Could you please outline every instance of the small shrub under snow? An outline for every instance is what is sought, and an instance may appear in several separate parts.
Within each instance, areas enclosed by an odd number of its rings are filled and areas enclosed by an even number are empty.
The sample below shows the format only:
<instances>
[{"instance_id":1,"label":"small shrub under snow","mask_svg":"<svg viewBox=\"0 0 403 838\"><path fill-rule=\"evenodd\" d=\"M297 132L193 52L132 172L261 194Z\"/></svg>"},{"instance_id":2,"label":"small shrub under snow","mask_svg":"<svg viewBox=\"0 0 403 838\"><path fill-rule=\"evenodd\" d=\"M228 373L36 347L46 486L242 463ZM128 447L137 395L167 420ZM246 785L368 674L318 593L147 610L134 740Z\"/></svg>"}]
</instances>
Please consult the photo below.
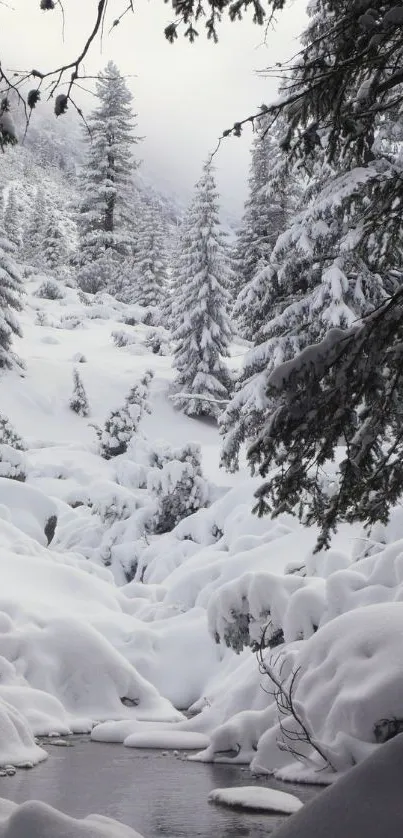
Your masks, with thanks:
<instances>
[{"instance_id":1,"label":"small shrub under snow","mask_svg":"<svg viewBox=\"0 0 403 838\"><path fill-rule=\"evenodd\" d=\"M124 405L119 409L114 410L109 414L104 427L99 433L100 445L100 454L105 459L110 459L126 452L129 443L131 438L137 430L144 413L149 413L148 393L153 374L150 370L143 377L131 390L126 398Z\"/></svg>"},{"instance_id":2,"label":"small shrub under snow","mask_svg":"<svg viewBox=\"0 0 403 838\"><path fill-rule=\"evenodd\" d=\"M55 280L47 279L39 286L36 292L36 296L42 298L50 300L59 300L64 298L63 290Z\"/></svg>"}]
</instances>

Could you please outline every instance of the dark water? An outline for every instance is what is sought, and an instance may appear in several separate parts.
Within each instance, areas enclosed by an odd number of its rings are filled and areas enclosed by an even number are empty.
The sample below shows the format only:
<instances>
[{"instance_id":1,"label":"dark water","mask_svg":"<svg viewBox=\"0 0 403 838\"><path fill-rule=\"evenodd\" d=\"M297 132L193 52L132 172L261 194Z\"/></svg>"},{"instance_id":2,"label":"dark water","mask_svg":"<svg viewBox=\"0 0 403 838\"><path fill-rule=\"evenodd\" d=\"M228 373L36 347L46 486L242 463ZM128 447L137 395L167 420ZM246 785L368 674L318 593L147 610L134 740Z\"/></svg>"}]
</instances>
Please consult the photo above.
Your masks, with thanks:
<instances>
[{"instance_id":1,"label":"dark water","mask_svg":"<svg viewBox=\"0 0 403 838\"><path fill-rule=\"evenodd\" d=\"M98 813L117 819L136 829L147 838L212 838L244 838L260 838L273 832L284 820L284 816L248 813L222 807L208 802L208 794L213 788L246 785L263 785L289 792L306 801L319 791L318 787L312 787L280 783L270 778L253 778L249 771L233 765L190 763L170 752L131 749L116 745L89 742L85 737L74 737L72 747L59 747L43 743L49 754L49 760L30 771L18 771L14 777L0 778L0 796L20 803L30 799L41 800L70 815L81 817L91 813Z\"/></svg>"}]
</instances>

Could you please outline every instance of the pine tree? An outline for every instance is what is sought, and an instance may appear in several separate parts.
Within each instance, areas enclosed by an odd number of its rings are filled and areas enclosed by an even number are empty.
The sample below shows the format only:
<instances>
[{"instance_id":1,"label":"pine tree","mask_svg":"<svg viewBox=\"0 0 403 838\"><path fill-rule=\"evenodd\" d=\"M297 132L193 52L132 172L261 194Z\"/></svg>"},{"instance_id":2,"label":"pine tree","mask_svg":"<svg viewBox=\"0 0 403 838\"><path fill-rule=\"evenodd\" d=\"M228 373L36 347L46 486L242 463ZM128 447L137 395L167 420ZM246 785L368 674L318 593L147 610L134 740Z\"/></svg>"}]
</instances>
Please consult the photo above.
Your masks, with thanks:
<instances>
[{"instance_id":1,"label":"pine tree","mask_svg":"<svg viewBox=\"0 0 403 838\"><path fill-rule=\"evenodd\" d=\"M49 210L43 189L39 187L36 192L35 199L32 212L24 231L23 239L24 259L35 267L43 268L43 242L46 228L49 222Z\"/></svg>"},{"instance_id":2,"label":"pine tree","mask_svg":"<svg viewBox=\"0 0 403 838\"><path fill-rule=\"evenodd\" d=\"M17 450L24 451L26 447L20 435L19 435L10 421L4 414L0 414L0 443L7 445Z\"/></svg>"},{"instance_id":3,"label":"pine tree","mask_svg":"<svg viewBox=\"0 0 403 838\"><path fill-rule=\"evenodd\" d=\"M101 456L107 460L126 452L129 442L138 429L139 425L144 413L149 413L151 409L148 400L149 388L153 375L152 371L147 371L142 378L130 391L121 408L112 410L107 418L103 429L99 434Z\"/></svg>"},{"instance_id":4,"label":"pine tree","mask_svg":"<svg viewBox=\"0 0 403 838\"><path fill-rule=\"evenodd\" d=\"M83 383L77 369L73 369L73 378L74 386L73 393L70 399L69 404L70 407L74 412L83 417L87 417L90 413L89 404Z\"/></svg>"},{"instance_id":5,"label":"pine tree","mask_svg":"<svg viewBox=\"0 0 403 838\"><path fill-rule=\"evenodd\" d=\"M287 67L287 77L280 103L269 108L272 116L284 112L289 127L282 147L305 165L320 144L324 150L325 162L337 171L328 191L325 186L315 236L327 240L328 252L305 253L311 266L307 280L319 274L322 281L304 292L287 309L294 327L303 336L298 308L305 304L309 318L319 312L322 322L328 312L327 330L322 340L300 345L298 353L267 373L262 392L267 417L248 453L250 463L267 479L258 493L258 512L298 511L305 524L317 523L322 530L318 546L329 546L331 534L340 521L387 521L389 507L403 495L403 466L401 357L403 310L401 154L383 139L385 121L394 127L399 116L395 108L403 87L403 76L396 69L403 55L402 12L393 2L369 4L316 0L308 7L311 19L297 61ZM386 302L365 315L362 299L373 303L379 289L388 288L400 275L400 286ZM344 441L346 451L331 489L325 476L326 466ZM345 315L350 291L362 319L352 323ZM284 242L286 248L295 246L295 239ZM331 238L334 217L336 221L336 236ZM297 242L304 243L296 229Z\"/></svg>"},{"instance_id":6,"label":"pine tree","mask_svg":"<svg viewBox=\"0 0 403 838\"><path fill-rule=\"evenodd\" d=\"M117 268L132 250L132 234L127 224L132 174L137 165L132 156L132 145L138 141L134 134L134 115L131 108L132 96L115 63L109 62L104 71L99 74L96 89L99 105L88 118L91 134L88 147L87 161L82 177L83 196L78 222L80 237L78 282L83 290L96 290L114 283Z\"/></svg>"},{"instance_id":7,"label":"pine tree","mask_svg":"<svg viewBox=\"0 0 403 838\"><path fill-rule=\"evenodd\" d=\"M257 271L267 265L278 235L284 227L287 210L287 191L284 177L279 177L279 169L283 169L281 155L278 143L278 128L275 134L270 128L270 122L265 113L265 106L262 106L262 115L256 120L255 137L252 148L249 182L249 197L245 204L245 210L240 227L237 233L237 239L234 251L235 297L256 275ZM277 188L273 188L275 182Z\"/></svg>"},{"instance_id":8,"label":"pine tree","mask_svg":"<svg viewBox=\"0 0 403 838\"><path fill-rule=\"evenodd\" d=\"M242 336L251 341L255 341L261 327L273 314L270 289L267 296L266 277L271 277L270 268L266 274L265 268L269 266L273 249L279 235L287 226L288 221L293 217L301 200L302 178L288 162L286 155L282 152L279 143L281 136L281 123L272 129L267 121L267 116L263 115L258 122L259 127L252 155L251 177L249 181L250 195L239 234L235 251L234 268L237 278L238 295L233 308L232 315Z\"/></svg>"},{"instance_id":9,"label":"pine tree","mask_svg":"<svg viewBox=\"0 0 403 838\"><path fill-rule=\"evenodd\" d=\"M362 214L363 203L362 196L356 193L354 181L349 182L348 173L335 174L325 163L321 150L311 173L314 179L308 185L302 199L303 210L296 214L285 231L279 236L271 256L271 264L257 275L254 282L262 288L260 323L255 339L255 346L246 356L234 396L221 420L221 430L225 437L222 455L223 464L231 470L237 469L240 446L244 442L250 442L262 433L264 427L269 426L278 404L267 396L267 383L273 371L280 365L295 358L307 346L321 340L331 328L348 329L359 318L364 316L383 302L385 293L381 279L361 254L352 252L343 246L347 231L355 226Z\"/></svg>"},{"instance_id":10,"label":"pine tree","mask_svg":"<svg viewBox=\"0 0 403 838\"><path fill-rule=\"evenodd\" d=\"M132 291L131 298L134 302L146 307L150 306L161 307L166 293L167 276L166 235L162 214L156 201L152 199L149 203L144 205L138 222L136 242L136 252L133 263L135 282L135 286Z\"/></svg>"},{"instance_id":11,"label":"pine tree","mask_svg":"<svg viewBox=\"0 0 403 838\"><path fill-rule=\"evenodd\" d=\"M10 241L15 247L18 250L21 246L22 242L21 233L21 225L17 200L16 192L14 188L10 188L9 191L4 213L4 229L7 236Z\"/></svg>"},{"instance_id":12,"label":"pine tree","mask_svg":"<svg viewBox=\"0 0 403 838\"><path fill-rule=\"evenodd\" d=\"M15 248L6 235L4 229L0 225L0 368L11 368L15 361L11 348L13 334L21 337L21 329L14 312L22 310L21 300L22 280L15 259Z\"/></svg>"},{"instance_id":13,"label":"pine tree","mask_svg":"<svg viewBox=\"0 0 403 838\"><path fill-rule=\"evenodd\" d=\"M44 234L42 250L42 256L44 267L53 272L65 269L69 258L67 243L65 235L61 228L60 223L56 217L48 218Z\"/></svg>"},{"instance_id":14,"label":"pine tree","mask_svg":"<svg viewBox=\"0 0 403 838\"><path fill-rule=\"evenodd\" d=\"M181 242L182 248L173 283L181 292L175 309L176 327L173 337L177 343L173 364L177 372L174 384L175 404L189 416L203 415L217 417L224 401L228 398L231 387L231 376L222 358L228 356L232 330L228 315L229 295L227 289L230 279L230 262L218 219L218 197L211 162L207 162L203 168L203 174L196 187L195 196L186 219Z\"/></svg>"}]
</instances>

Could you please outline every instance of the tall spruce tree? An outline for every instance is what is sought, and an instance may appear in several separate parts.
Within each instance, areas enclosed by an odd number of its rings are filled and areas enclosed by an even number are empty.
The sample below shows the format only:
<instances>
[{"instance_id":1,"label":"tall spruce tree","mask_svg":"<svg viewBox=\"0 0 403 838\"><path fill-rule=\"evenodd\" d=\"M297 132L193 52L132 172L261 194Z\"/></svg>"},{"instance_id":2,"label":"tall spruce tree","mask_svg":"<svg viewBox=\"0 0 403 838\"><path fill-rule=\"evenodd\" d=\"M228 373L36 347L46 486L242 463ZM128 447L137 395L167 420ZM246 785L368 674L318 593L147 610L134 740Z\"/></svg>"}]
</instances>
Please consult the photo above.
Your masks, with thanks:
<instances>
[{"instance_id":1,"label":"tall spruce tree","mask_svg":"<svg viewBox=\"0 0 403 838\"><path fill-rule=\"evenodd\" d=\"M389 509L403 494L402 378L403 292L400 286L390 298L368 315L361 309L362 318L341 329L331 317L326 335L317 343L308 341L303 350L268 373L263 392L267 408L266 420L249 451L250 462L267 479L258 495L258 512L292 511L298 506L304 523L317 522L321 528L320 546L329 546L332 531L340 521L386 521ZM351 287L351 282L366 295L367 285L389 287L391 275L402 278L402 158L380 142L385 120L399 121L398 103L403 87L403 76L397 69L403 56L402 10L392 2L356 3L316 0L309 7L310 20L301 52L294 64L287 67L287 78L280 102L269 108L273 118L283 111L288 121L288 131L282 146L296 159L308 161L318 143L323 145L326 163L336 168L337 175L331 185L332 195L325 194L320 222L330 226L323 210L327 209L332 217L335 206L348 205L326 263L320 266L324 282L316 298L319 312L330 308L326 301L337 289ZM331 491L322 473L344 440L346 451ZM268 473L274 466L281 467L268 478Z\"/></svg>"},{"instance_id":2,"label":"tall spruce tree","mask_svg":"<svg viewBox=\"0 0 403 838\"><path fill-rule=\"evenodd\" d=\"M263 324L273 316L273 278L270 270L264 271L270 264L272 252L279 234L284 231L288 221L292 218L302 197L301 193L304 178L289 163L286 156L279 146L282 122L273 129L268 125L267 116L263 115L258 122L259 126L253 149L250 183L250 194L238 239L234 267L237 272L239 292L233 308L232 315L241 334L250 341L255 341Z\"/></svg>"},{"instance_id":3,"label":"tall spruce tree","mask_svg":"<svg viewBox=\"0 0 403 838\"><path fill-rule=\"evenodd\" d=\"M135 117L131 108L132 96L116 65L111 60L97 78L96 93L99 103L88 119L92 137L87 136L88 146L87 162L82 174L82 201L78 222L80 236L78 281L83 290L93 291L113 285L116 273L126 257L130 254L132 246L132 233L128 224L132 174L137 165L132 154L133 146L137 141L135 134Z\"/></svg>"},{"instance_id":4,"label":"tall spruce tree","mask_svg":"<svg viewBox=\"0 0 403 838\"><path fill-rule=\"evenodd\" d=\"M279 233L284 227L287 210L287 189L283 173L284 167L276 135L270 128L270 122L265 113L265 106L262 106L262 115L255 121L255 136L252 147L249 182L249 193L240 227L237 233L237 239L234 250L234 266L235 278L234 291L236 296L253 280L258 270L268 264L270 255Z\"/></svg>"},{"instance_id":5,"label":"tall spruce tree","mask_svg":"<svg viewBox=\"0 0 403 838\"><path fill-rule=\"evenodd\" d=\"M302 199L303 210L296 214L278 240L272 252L270 265L262 270L256 278L262 289L260 325L256 335L254 348L247 354L234 396L222 418L221 429L225 437L222 459L224 464L232 470L237 469L240 445L253 440L269 427L278 407L278 401L267 393L267 383L272 372L280 365L297 357L304 348L321 340L331 328L345 329L380 305L386 296L382 280L362 254L348 249L346 238L362 217L363 197L348 172L335 173L325 162L321 147L315 165L311 166L311 178Z\"/></svg>"},{"instance_id":6,"label":"tall spruce tree","mask_svg":"<svg viewBox=\"0 0 403 838\"><path fill-rule=\"evenodd\" d=\"M35 267L39 268L43 267L43 242L47 226L49 222L49 209L45 194L42 188L39 186L36 192L32 210L27 222L23 235L23 249L24 259Z\"/></svg>"},{"instance_id":7,"label":"tall spruce tree","mask_svg":"<svg viewBox=\"0 0 403 838\"><path fill-rule=\"evenodd\" d=\"M15 246L17 250L21 247L22 242L21 229L21 222L18 205L16 193L15 189L12 186L9 190L8 197L5 205L4 216L4 229L7 236L11 243Z\"/></svg>"},{"instance_id":8,"label":"tall spruce tree","mask_svg":"<svg viewBox=\"0 0 403 838\"><path fill-rule=\"evenodd\" d=\"M66 237L58 219L54 216L48 218L44 232L44 236L42 248L42 257L44 266L49 270L56 273L61 270L65 269L67 265L69 256Z\"/></svg>"},{"instance_id":9,"label":"tall spruce tree","mask_svg":"<svg viewBox=\"0 0 403 838\"><path fill-rule=\"evenodd\" d=\"M204 164L201 178L196 186L195 195L184 224L184 230L181 239L181 253L179 257L174 278L174 286L180 291L174 313L176 326L173 337L177 343L173 364L177 372L174 384L175 404L189 416L205 415L217 417L222 410L222 402L228 398L231 387L231 378L227 367L222 359L228 355L232 329L228 314L229 296L227 289L230 282L230 262L218 216L218 195L211 162Z\"/></svg>"},{"instance_id":10,"label":"tall spruce tree","mask_svg":"<svg viewBox=\"0 0 403 838\"><path fill-rule=\"evenodd\" d=\"M22 281L15 259L15 247L6 236L3 225L0 225L0 368L11 368L14 364L16 359L11 350L13 335L21 336L21 329L14 312L20 311L22 307L21 303Z\"/></svg>"},{"instance_id":11,"label":"tall spruce tree","mask_svg":"<svg viewBox=\"0 0 403 838\"><path fill-rule=\"evenodd\" d=\"M133 300L143 306L161 307L166 293L167 275L166 230L161 211L155 199L151 199L148 203L143 202L142 212L138 220L136 243L136 251L133 263L135 288L133 288Z\"/></svg>"}]
</instances>

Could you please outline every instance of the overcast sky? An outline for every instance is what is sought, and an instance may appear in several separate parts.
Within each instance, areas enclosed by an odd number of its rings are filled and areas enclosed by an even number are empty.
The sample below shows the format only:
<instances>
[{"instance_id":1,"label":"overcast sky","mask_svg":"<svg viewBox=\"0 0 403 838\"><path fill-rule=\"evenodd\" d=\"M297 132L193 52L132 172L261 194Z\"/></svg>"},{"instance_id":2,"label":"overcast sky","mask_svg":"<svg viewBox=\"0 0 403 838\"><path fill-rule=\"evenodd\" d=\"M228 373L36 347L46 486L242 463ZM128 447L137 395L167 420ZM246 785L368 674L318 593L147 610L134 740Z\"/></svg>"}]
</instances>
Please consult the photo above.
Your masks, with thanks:
<instances>
[{"instance_id":1,"label":"overcast sky","mask_svg":"<svg viewBox=\"0 0 403 838\"><path fill-rule=\"evenodd\" d=\"M222 130L256 110L262 102L268 102L276 95L276 82L257 75L256 71L294 54L298 46L298 37L304 25L305 0L294 0L278 18L275 28L270 30L263 44L264 31L245 19L242 23L225 23L222 27L218 46L201 37L192 46L182 39L171 45L164 39L163 28L171 19L169 5L160 0L135 0L135 15L127 15L118 28L104 38L102 53L99 42L94 45L85 66L87 74L97 73L111 57L124 75L130 76L128 83L135 98L135 108L138 114L138 133L146 137L139 150L145 175L155 181L157 186L173 190L186 201L198 177L204 159L215 146ZM58 12L40 12L38 0L7 0L13 9L0 6L2 65L18 69L35 67L45 72L66 59L73 60L88 34L97 8L97 0L64 0L66 21L64 45L61 36L61 18ZM239 216L246 191L251 131L248 127L241 139L231 138L224 142L216 159L217 175L223 207L229 212ZM110 0L114 15L126 5L124 0ZM93 99L84 102L85 108L91 108Z\"/></svg>"}]
</instances>

